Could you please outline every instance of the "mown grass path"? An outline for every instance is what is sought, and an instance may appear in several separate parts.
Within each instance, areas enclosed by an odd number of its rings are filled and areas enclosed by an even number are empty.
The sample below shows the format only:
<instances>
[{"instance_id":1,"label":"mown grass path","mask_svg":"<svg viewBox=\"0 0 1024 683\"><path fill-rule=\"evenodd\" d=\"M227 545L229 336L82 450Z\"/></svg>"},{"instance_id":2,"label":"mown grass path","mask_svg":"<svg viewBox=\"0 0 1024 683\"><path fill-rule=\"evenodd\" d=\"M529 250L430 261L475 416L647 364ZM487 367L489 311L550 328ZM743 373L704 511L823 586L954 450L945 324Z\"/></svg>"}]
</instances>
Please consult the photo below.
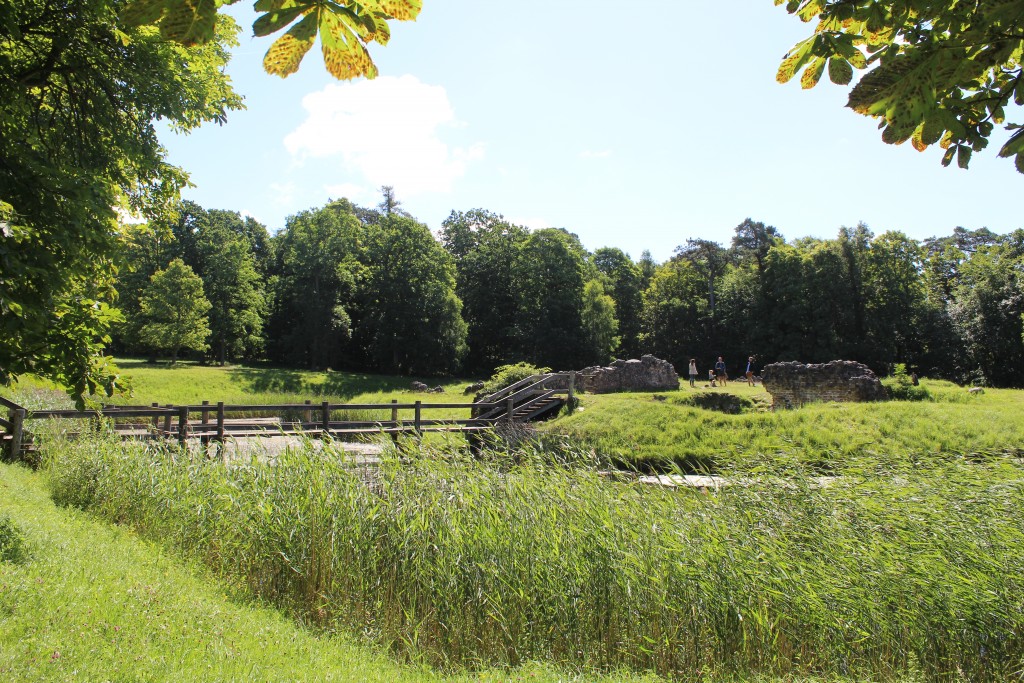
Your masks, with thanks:
<instances>
[{"instance_id":1,"label":"mown grass path","mask_svg":"<svg viewBox=\"0 0 1024 683\"><path fill-rule=\"evenodd\" d=\"M199 568L191 568L130 532L73 509L59 508L52 503L40 476L19 466L0 465L0 516L9 516L26 534L31 552L28 561L17 565L0 561L0 680L9 681L443 681L488 681L511 680L554 681L583 680L538 665L509 672L494 671L451 678L420 668L405 666L337 636L314 636L274 610L243 604L226 595L224 586Z\"/></svg>"}]
</instances>

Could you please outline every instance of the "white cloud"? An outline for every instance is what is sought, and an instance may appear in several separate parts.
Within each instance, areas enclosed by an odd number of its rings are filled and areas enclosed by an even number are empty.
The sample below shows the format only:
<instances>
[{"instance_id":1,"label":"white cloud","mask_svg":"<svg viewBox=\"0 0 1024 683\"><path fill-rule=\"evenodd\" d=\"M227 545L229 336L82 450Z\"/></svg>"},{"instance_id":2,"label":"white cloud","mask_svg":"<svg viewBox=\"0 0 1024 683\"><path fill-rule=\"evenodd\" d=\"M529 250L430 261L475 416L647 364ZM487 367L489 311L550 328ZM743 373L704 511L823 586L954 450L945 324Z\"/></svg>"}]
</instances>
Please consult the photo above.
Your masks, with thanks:
<instances>
[{"instance_id":1,"label":"white cloud","mask_svg":"<svg viewBox=\"0 0 1024 683\"><path fill-rule=\"evenodd\" d=\"M325 185L324 189L332 198L346 198L352 201L360 202L372 198L374 193L364 187L354 183L341 183L339 184Z\"/></svg>"},{"instance_id":2,"label":"white cloud","mask_svg":"<svg viewBox=\"0 0 1024 683\"><path fill-rule=\"evenodd\" d=\"M511 224L527 227L531 230L539 230L552 227L548 221L542 218L534 217L530 218L510 218L508 219Z\"/></svg>"},{"instance_id":3,"label":"white cloud","mask_svg":"<svg viewBox=\"0 0 1024 683\"><path fill-rule=\"evenodd\" d=\"M275 182L270 184L269 188L274 194L273 200L277 204L283 206L290 206L293 202L296 192L296 186L294 182L290 181L283 183L279 183Z\"/></svg>"},{"instance_id":4,"label":"white cloud","mask_svg":"<svg viewBox=\"0 0 1024 683\"><path fill-rule=\"evenodd\" d=\"M369 186L392 185L400 195L409 196L422 193L450 191L453 182L464 174L469 164L483 157L485 148L480 143L465 147L451 147L438 136L444 128L459 127L444 87L424 84L412 76L406 75L401 77L381 77L371 81L330 85L302 99L309 117L284 139L285 147L297 162L310 158L340 157L348 170L360 174Z\"/></svg>"},{"instance_id":5,"label":"white cloud","mask_svg":"<svg viewBox=\"0 0 1024 683\"><path fill-rule=\"evenodd\" d=\"M584 150L580 152L579 157L583 159L592 159L607 158L611 156L611 150L602 150L598 151L592 150Z\"/></svg>"}]
</instances>

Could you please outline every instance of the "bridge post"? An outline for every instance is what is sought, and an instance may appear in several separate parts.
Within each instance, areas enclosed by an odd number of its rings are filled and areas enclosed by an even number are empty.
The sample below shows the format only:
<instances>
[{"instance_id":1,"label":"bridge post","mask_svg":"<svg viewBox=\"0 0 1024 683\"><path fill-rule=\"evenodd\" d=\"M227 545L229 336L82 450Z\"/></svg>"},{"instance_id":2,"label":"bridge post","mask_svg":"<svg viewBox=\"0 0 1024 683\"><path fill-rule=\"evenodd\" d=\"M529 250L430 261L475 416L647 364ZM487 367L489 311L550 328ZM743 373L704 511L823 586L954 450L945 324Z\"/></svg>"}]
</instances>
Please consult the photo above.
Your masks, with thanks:
<instances>
[{"instance_id":1,"label":"bridge post","mask_svg":"<svg viewBox=\"0 0 1024 683\"><path fill-rule=\"evenodd\" d=\"M217 441L222 444L225 438L225 413L224 404L222 401L217 403Z\"/></svg>"},{"instance_id":2,"label":"bridge post","mask_svg":"<svg viewBox=\"0 0 1024 683\"><path fill-rule=\"evenodd\" d=\"M304 418L303 420L306 425L312 422L312 412L310 408L304 409ZM308 399L303 402L307 406L311 406L312 401Z\"/></svg>"},{"instance_id":3,"label":"bridge post","mask_svg":"<svg viewBox=\"0 0 1024 683\"><path fill-rule=\"evenodd\" d=\"M158 415L154 415L152 419L152 423L153 431L158 433L160 426L160 418ZM160 404L156 403L152 403L151 406L154 409L158 409Z\"/></svg>"},{"instance_id":4,"label":"bridge post","mask_svg":"<svg viewBox=\"0 0 1024 683\"><path fill-rule=\"evenodd\" d=\"M164 407L166 411L164 416L163 427L163 435L165 438L170 437L171 433L172 410L173 406L166 403Z\"/></svg>"},{"instance_id":5,"label":"bridge post","mask_svg":"<svg viewBox=\"0 0 1024 683\"><path fill-rule=\"evenodd\" d=\"M201 411L201 424L205 427L209 422L209 409L205 406L209 406L209 400L203 400L202 403L203 407Z\"/></svg>"},{"instance_id":6,"label":"bridge post","mask_svg":"<svg viewBox=\"0 0 1024 683\"><path fill-rule=\"evenodd\" d=\"M178 409L178 441L180 446L184 447L187 438L188 430L188 417L189 411L187 406L180 406Z\"/></svg>"},{"instance_id":7,"label":"bridge post","mask_svg":"<svg viewBox=\"0 0 1024 683\"><path fill-rule=\"evenodd\" d=\"M398 420L399 412L397 407L398 399L392 399L391 402L393 405L391 412L391 421L393 430L391 434L393 443L397 444L399 439L399 431L400 426Z\"/></svg>"},{"instance_id":8,"label":"bridge post","mask_svg":"<svg viewBox=\"0 0 1024 683\"><path fill-rule=\"evenodd\" d=\"M27 411L23 408L19 408L11 411L12 425L12 436L10 457L12 461L18 459L22 450L23 440L23 429Z\"/></svg>"},{"instance_id":9,"label":"bridge post","mask_svg":"<svg viewBox=\"0 0 1024 683\"><path fill-rule=\"evenodd\" d=\"M571 371L569 375L568 388L568 414L573 414L574 410L575 384L576 380L576 371Z\"/></svg>"},{"instance_id":10,"label":"bridge post","mask_svg":"<svg viewBox=\"0 0 1024 683\"><path fill-rule=\"evenodd\" d=\"M514 400L511 396L506 399L506 420L509 425L511 425L514 419L514 411L515 409Z\"/></svg>"},{"instance_id":11,"label":"bridge post","mask_svg":"<svg viewBox=\"0 0 1024 683\"><path fill-rule=\"evenodd\" d=\"M330 435L330 405L328 401L324 401L321 405L321 427L322 431L321 436L327 439Z\"/></svg>"},{"instance_id":12,"label":"bridge post","mask_svg":"<svg viewBox=\"0 0 1024 683\"><path fill-rule=\"evenodd\" d=\"M418 436L421 431L421 419L422 401L418 400L415 402L414 425L415 430Z\"/></svg>"}]
</instances>

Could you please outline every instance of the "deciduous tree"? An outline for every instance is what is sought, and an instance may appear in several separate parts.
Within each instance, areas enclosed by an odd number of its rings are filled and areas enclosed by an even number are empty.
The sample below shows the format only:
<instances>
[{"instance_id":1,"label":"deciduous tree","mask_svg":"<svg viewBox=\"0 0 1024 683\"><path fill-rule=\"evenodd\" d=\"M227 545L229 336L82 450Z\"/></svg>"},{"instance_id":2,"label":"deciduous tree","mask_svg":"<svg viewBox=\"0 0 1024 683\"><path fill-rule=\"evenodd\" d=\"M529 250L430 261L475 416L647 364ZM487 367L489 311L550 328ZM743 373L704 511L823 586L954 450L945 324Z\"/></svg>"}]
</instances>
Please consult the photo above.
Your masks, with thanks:
<instances>
[{"instance_id":1,"label":"deciduous tree","mask_svg":"<svg viewBox=\"0 0 1024 683\"><path fill-rule=\"evenodd\" d=\"M581 350L581 361L583 365L602 364L607 363L619 345L619 338L617 334L619 327L614 299L605 292L600 280L589 280L584 287L581 317L583 332L583 346Z\"/></svg>"},{"instance_id":2,"label":"deciduous tree","mask_svg":"<svg viewBox=\"0 0 1024 683\"><path fill-rule=\"evenodd\" d=\"M374 42L384 45L390 40L389 20L415 20L421 8L421 0L255 0L254 9L261 13L253 25L253 34L260 37L268 36L291 26L267 51L263 62L266 72L284 77L294 72L319 35L325 68L336 78L347 79L363 76L373 78L378 72L364 45ZM201 44L213 38L221 6L233 4L239 0L132 0L121 12L121 20L132 27L155 23L164 38L187 45Z\"/></svg>"},{"instance_id":3,"label":"deciduous tree","mask_svg":"<svg viewBox=\"0 0 1024 683\"><path fill-rule=\"evenodd\" d=\"M900 144L908 140L920 151L937 142L943 149L942 165L949 165L955 156L961 169L968 166L972 153L984 150L996 125L1005 124L1013 133L998 153L1002 157L1014 157L1017 170L1024 174L1024 127L1007 119L1024 103L1024 7L1022 0L932 1L880 0L774 0L806 22L817 21L813 35L795 45L784 58L778 72L778 80L785 83L799 73L802 88L814 87L827 69L830 80L843 86L852 82L855 69L871 68L852 88L847 105L860 114L879 119L884 143Z\"/></svg>"},{"instance_id":4,"label":"deciduous tree","mask_svg":"<svg viewBox=\"0 0 1024 683\"><path fill-rule=\"evenodd\" d=\"M166 208L186 181L185 173L167 163L152 123L159 117L178 130L189 130L206 121L222 122L229 110L241 107L241 99L232 89L223 70L238 27L226 17L203 45L189 48L163 39L153 27L125 29L117 25L116 12L123 4L115 0L22 0L0 6L0 195L0 329L5 342L0 345L0 382L6 383L25 371L63 382L78 397L102 387L112 391L116 378L100 354L114 316L110 310L116 266L114 256L121 233L117 210L125 209L153 217Z\"/></svg>"},{"instance_id":5,"label":"deciduous tree","mask_svg":"<svg viewBox=\"0 0 1024 683\"><path fill-rule=\"evenodd\" d=\"M211 307L210 303L204 295L202 280L180 259L174 259L167 268L154 274L140 301L141 313L145 322L140 331L141 341L158 351L169 351L172 363L176 362L180 349L190 349L202 352L208 348L206 341L210 335L207 315Z\"/></svg>"},{"instance_id":6,"label":"deciduous tree","mask_svg":"<svg viewBox=\"0 0 1024 683\"><path fill-rule=\"evenodd\" d=\"M468 327L466 368L490 372L497 366L523 359L519 351L518 311L523 307L525 271L529 264L520 258L520 251L530 234L527 229L510 223L501 216L482 209L476 209L466 212L454 212L444 221L441 232L442 245L454 257L458 294L463 303L463 315Z\"/></svg>"},{"instance_id":7,"label":"deciduous tree","mask_svg":"<svg viewBox=\"0 0 1024 683\"><path fill-rule=\"evenodd\" d=\"M435 239L428 228L411 218L393 212L376 227L367 231L367 277L362 288L363 316L355 333L364 345L366 355L373 360L377 368L395 373L437 375L451 373L458 369L466 350L467 327L461 316L462 304L456 293L455 268L452 258Z\"/></svg>"}]
</instances>

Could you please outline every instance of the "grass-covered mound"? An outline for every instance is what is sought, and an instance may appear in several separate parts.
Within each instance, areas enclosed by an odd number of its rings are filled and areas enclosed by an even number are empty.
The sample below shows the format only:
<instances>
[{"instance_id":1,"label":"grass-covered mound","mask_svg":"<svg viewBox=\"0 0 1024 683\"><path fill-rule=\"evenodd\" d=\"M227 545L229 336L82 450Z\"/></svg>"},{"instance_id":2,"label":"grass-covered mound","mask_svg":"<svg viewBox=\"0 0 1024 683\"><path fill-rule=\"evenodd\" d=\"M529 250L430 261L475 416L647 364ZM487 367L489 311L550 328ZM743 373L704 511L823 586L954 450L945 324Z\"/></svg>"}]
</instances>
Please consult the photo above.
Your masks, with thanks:
<instances>
[{"instance_id":1,"label":"grass-covered mound","mask_svg":"<svg viewBox=\"0 0 1024 683\"><path fill-rule=\"evenodd\" d=\"M988 389L983 395L970 395L966 389L944 382L925 382L928 400L869 403L816 403L792 410L770 411L763 409L768 398L763 389L739 384L711 390L684 388L677 392L636 394L580 395L582 410L545 425L545 429L628 467L703 469L734 467L750 470L765 464L777 467L790 463L816 465L822 472L840 472L859 469L866 458L885 461L891 456L911 462L951 454L982 456L1003 453L1021 453L1024 448L1024 391ZM738 415L703 402L707 393L735 398L718 400L740 406Z\"/></svg>"},{"instance_id":2,"label":"grass-covered mound","mask_svg":"<svg viewBox=\"0 0 1024 683\"><path fill-rule=\"evenodd\" d=\"M408 458L386 461L373 487L331 452L291 451L272 465L258 462L233 467L115 442L52 444L47 456L55 499L131 526L203 562L235 586L281 606L301 620L358 634L405 657L453 668L549 661L575 668L651 670L678 680L732 680L766 676L867 680L1006 680L1020 672L1024 657L1024 469L1012 458L996 457L979 462L939 453L923 464L895 456L883 461L859 455L859 473L824 484L801 469L728 472L732 484L713 495L612 481L589 469L551 466L543 453L520 453L520 465Z\"/></svg>"}]
</instances>

